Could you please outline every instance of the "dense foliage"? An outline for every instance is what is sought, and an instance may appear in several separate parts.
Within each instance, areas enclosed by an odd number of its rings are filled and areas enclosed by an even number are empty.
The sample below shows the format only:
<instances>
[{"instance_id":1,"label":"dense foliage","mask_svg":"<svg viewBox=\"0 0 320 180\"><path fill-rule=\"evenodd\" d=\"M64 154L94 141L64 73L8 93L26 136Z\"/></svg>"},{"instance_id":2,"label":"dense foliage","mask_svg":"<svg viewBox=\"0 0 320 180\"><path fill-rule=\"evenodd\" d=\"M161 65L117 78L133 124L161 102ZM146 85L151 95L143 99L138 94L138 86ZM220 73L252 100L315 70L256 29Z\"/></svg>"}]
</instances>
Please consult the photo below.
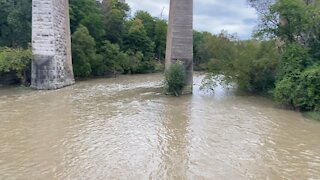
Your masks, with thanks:
<instances>
[{"instance_id":1,"label":"dense foliage","mask_svg":"<svg viewBox=\"0 0 320 180\"><path fill-rule=\"evenodd\" d=\"M214 89L214 87L218 82L225 85L233 85L235 82L240 90L248 91L254 93L266 93L274 88L279 61L279 56L274 41L259 41L253 40L241 41L223 31L220 35L213 35L209 33L200 33L196 32L198 37L202 42L201 44L195 44L195 57L197 68L208 70L210 73L204 82L204 87L211 89Z\"/></svg>"},{"instance_id":2,"label":"dense foliage","mask_svg":"<svg viewBox=\"0 0 320 180\"><path fill-rule=\"evenodd\" d=\"M73 63L74 75L78 77L86 77L90 75L92 71L91 64L95 61L96 57L95 43L94 38L90 36L88 29L84 26L80 25L77 29L72 35L72 51Z\"/></svg>"},{"instance_id":3,"label":"dense foliage","mask_svg":"<svg viewBox=\"0 0 320 180\"><path fill-rule=\"evenodd\" d=\"M282 56L277 77L277 81L275 85L274 96L276 100L295 109L304 110L320 110L320 55L319 51L320 43L320 1L318 0L313 1L299 0L278 0L277 2L269 5L269 13L263 16L263 21L268 23L260 24L258 31L262 34L277 38L281 42L280 45ZM278 26L271 25L270 21L277 22ZM280 17L279 21L276 17Z\"/></svg>"},{"instance_id":4,"label":"dense foliage","mask_svg":"<svg viewBox=\"0 0 320 180\"><path fill-rule=\"evenodd\" d=\"M172 94L176 96L178 96L182 94L183 90L186 85L186 76L185 69L182 63L178 61L174 63L166 70L165 75L165 85L167 93Z\"/></svg>"},{"instance_id":5,"label":"dense foliage","mask_svg":"<svg viewBox=\"0 0 320 180\"><path fill-rule=\"evenodd\" d=\"M27 48L31 38L31 4L32 0L0 0L0 46L4 46L14 48L20 47Z\"/></svg>"},{"instance_id":6,"label":"dense foliage","mask_svg":"<svg viewBox=\"0 0 320 180\"><path fill-rule=\"evenodd\" d=\"M277 80L275 84L274 95L275 99L281 103L298 110L309 111L311 110L320 111L320 59L320 55L319 51L320 45L320 0L280 0L276 1L268 0L259 1L255 0L250 0L249 3L259 11L264 8L264 13L260 13L261 22L257 30L257 36L261 37L262 36L276 39L281 53L281 59L279 65L279 69L277 73Z\"/></svg>"},{"instance_id":7,"label":"dense foliage","mask_svg":"<svg viewBox=\"0 0 320 180\"><path fill-rule=\"evenodd\" d=\"M143 11L139 11L132 17L129 16L130 7L126 3L122 3L117 0L106 0L101 3L91 0L70 0L70 6L72 37L72 43L74 70L76 77L101 76L122 73L144 73L153 72L157 70L162 70L162 65L159 59L164 59L164 53L166 37L167 22L154 17L147 12Z\"/></svg>"},{"instance_id":8,"label":"dense foliage","mask_svg":"<svg viewBox=\"0 0 320 180\"><path fill-rule=\"evenodd\" d=\"M30 79L31 73L31 68L30 70L32 55L31 49L27 49L25 50L21 48L12 49L8 48L4 49L0 50L0 76L2 72L3 73L7 73L14 72L15 74L19 79L22 84L26 85Z\"/></svg>"},{"instance_id":9,"label":"dense foliage","mask_svg":"<svg viewBox=\"0 0 320 180\"><path fill-rule=\"evenodd\" d=\"M128 4L119 2L118 0L105 0L101 2L94 0L70 0L70 21L72 37L72 46L73 66L75 77L103 76L124 73L145 73L163 70L165 51L167 25L166 21L152 16L147 12L143 11L139 11L132 17L129 16L130 8ZM6 48L5 52L9 51L18 52L23 51L29 47L31 42L31 0L0 0L0 47ZM9 58L2 58L0 67L15 66L14 62L3 60ZM25 72L29 72L31 67L30 63L26 63ZM21 74L20 69L10 69L17 74ZM0 75L8 72L3 68L0 71ZM13 55L12 58L18 58L17 61L20 61L19 57ZM31 78L26 78L27 81Z\"/></svg>"},{"instance_id":10,"label":"dense foliage","mask_svg":"<svg viewBox=\"0 0 320 180\"><path fill-rule=\"evenodd\" d=\"M32 56L31 49L28 49L31 39L31 0L0 0L0 65L0 77L4 75L9 74L14 75L13 79L14 78L21 83L26 85L29 83L31 74L31 60Z\"/></svg>"},{"instance_id":11,"label":"dense foliage","mask_svg":"<svg viewBox=\"0 0 320 180\"><path fill-rule=\"evenodd\" d=\"M297 110L308 111L320 111L320 55L319 51L320 45L320 1L294 0L248 0L249 4L257 10L260 18L260 22L255 32L255 36L258 40L239 41L235 37L224 32L217 36L206 32L194 32L194 55L196 69L209 70L210 74L203 84L207 87L211 88L219 82L223 84L231 84L235 83L239 89L246 91L257 93L269 93L280 103Z\"/></svg>"},{"instance_id":12,"label":"dense foliage","mask_svg":"<svg viewBox=\"0 0 320 180\"><path fill-rule=\"evenodd\" d=\"M320 110L320 68L318 60L313 59L309 53L307 49L298 44L291 44L286 46L282 57L280 66L278 74L278 79L276 83L276 87L274 91L274 95L276 99L283 104L287 105L296 109L303 110Z\"/></svg>"}]
</instances>

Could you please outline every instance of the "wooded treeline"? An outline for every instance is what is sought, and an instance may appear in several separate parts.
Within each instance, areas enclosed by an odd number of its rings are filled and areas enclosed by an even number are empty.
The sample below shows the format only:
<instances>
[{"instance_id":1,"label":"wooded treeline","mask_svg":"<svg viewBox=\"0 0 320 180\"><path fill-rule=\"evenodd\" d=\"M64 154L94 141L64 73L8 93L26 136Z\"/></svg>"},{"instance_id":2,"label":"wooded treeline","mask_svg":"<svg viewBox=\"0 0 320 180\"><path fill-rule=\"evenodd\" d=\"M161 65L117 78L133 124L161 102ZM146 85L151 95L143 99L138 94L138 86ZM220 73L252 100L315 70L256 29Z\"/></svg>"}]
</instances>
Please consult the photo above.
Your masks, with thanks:
<instances>
[{"instance_id":1,"label":"wooded treeline","mask_svg":"<svg viewBox=\"0 0 320 180\"><path fill-rule=\"evenodd\" d=\"M130 8L127 3L122 3L116 0L106 0L101 3L94 0L70 0L70 22L72 37L72 52L74 73L76 77L102 76L120 73L147 73L163 70L163 65L165 53L167 22L161 18L152 17L148 12L142 11L136 12L133 17L129 16ZM32 55L30 50L31 34L31 0L0 0L0 7L0 74L9 73L16 73L21 80L26 84L30 79L30 64ZM18 58L21 51L25 51L23 58ZM14 62L11 57L16 57ZM26 78L19 75L25 74Z\"/></svg>"},{"instance_id":2,"label":"wooded treeline","mask_svg":"<svg viewBox=\"0 0 320 180\"><path fill-rule=\"evenodd\" d=\"M257 10L260 21L254 33L254 40L243 41L239 41L231 35L224 33L218 36L212 36L206 33L196 36L194 39L205 43L195 43L196 52L195 57L196 62L205 63L202 67L207 68L211 74L206 80L204 86L211 88L218 82L229 85L236 83L239 89L253 93L262 93L271 95L277 101L286 106L297 110L306 111L320 111L320 0L249 0L248 3Z\"/></svg>"},{"instance_id":3,"label":"wooded treeline","mask_svg":"<svg viewBox=\"0 0 320 180\"><path fill-rule=\"evenodd\" d=\"M218 35L214 35L208 32L202 32L194 31L194 59L195 69L211 72L203 86L211 88L218 82L227 84L236 84L239 89L253 93L269 94L282 104L295 109L306 111L320 111L320 4L319 0L308 1L302 0L248 0L248 4L257 10L260 22L255 30L253 39L244 41L224 31ZM72 49L74 73L76 77L102 76L120 73L145 73L163 70L165 52L167 25L166 20L151 16L148 12L138 11L131 18L129 5L115 0L107 0L102 3L92 0L70 0L70 10L72 41ZM24 83L28 83L30 71L31 53L30 47L31 35L31 0L0 0L0 75L13 72Z\"/></svg>"}]
</instances>

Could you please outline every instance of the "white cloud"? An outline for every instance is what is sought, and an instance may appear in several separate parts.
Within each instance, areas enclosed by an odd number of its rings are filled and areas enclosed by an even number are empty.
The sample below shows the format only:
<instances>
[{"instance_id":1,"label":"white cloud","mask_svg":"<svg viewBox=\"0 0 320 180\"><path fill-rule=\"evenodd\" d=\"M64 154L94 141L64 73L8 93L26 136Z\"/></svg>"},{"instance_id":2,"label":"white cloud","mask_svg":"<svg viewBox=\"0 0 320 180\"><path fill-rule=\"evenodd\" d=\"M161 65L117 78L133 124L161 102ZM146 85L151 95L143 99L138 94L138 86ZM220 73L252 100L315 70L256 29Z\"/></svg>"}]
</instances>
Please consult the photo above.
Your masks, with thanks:
<instances>
[{"instance_id":1,"label":"white cloud","mask_svg":"<svg viewBox=\"0 0 320 180\"><path fill-rule=\"evenodd\" d=\"M162 14L164 18L167 18L169 13L169 0L159 0L155 1L149 0L126 0L126 1L130 6L132 10L132 14L133 13L138 10L143 10L147 11L154 16L158 17Z\"/></svg>"},{"instance_id":2,"label":"white cloud","mask_svg":"<svg viewBox=\"0 0 320 180\"><path fill-rule=\"evenodd\" d=\"M221 32L221 30L226 30L230 33L235 33L242 39L247 39L251 36L253 29L257 22L257 17L253 9L248 7L245 0L230 0L226 1L220 0L194 0L194 29L201 31L208 31L215 34ZM132 14L138 10L143 10L147 11L152 15L158 17L162 14L163 18L167 18L169 13L169 0L159 0L155 1L151 0L126 0L130 6L132 10Z\"/></svg>"}]
</instances>

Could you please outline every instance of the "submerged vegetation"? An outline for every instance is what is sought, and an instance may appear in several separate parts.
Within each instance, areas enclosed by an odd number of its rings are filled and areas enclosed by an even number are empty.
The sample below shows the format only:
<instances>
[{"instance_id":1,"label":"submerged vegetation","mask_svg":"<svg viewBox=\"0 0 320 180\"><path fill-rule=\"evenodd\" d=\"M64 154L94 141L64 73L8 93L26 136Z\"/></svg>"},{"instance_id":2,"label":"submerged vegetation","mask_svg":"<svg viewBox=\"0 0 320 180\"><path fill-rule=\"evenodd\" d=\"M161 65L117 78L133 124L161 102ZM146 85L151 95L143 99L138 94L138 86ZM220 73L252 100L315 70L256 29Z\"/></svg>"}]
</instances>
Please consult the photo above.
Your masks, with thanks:
<instances>
[{"instance_id":1,"label":"submerged vegetation","mask_svg":"<svg viewBox=\"0 0 320 180\"><path fill-rule=\"evenodd\" d=\"M174 63L166 70L165 75L165 88L168 94L172 94L176 96L178 96L182 94L183 90L186 85L186 75L184 65L179 61L178 61Z\"/></svg>"}]
</instances>

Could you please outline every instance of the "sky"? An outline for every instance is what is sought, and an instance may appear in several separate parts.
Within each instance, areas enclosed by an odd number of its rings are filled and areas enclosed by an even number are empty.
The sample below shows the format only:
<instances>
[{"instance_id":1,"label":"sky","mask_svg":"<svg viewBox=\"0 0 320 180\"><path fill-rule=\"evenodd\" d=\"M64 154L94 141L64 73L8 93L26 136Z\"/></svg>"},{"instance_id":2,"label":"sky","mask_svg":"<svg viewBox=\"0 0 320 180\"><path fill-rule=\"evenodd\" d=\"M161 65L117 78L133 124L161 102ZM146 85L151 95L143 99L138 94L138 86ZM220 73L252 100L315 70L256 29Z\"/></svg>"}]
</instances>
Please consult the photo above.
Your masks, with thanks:
<instances>
[{"instance_id":1,"label":"sky","mask_svg":"<svg viewBox=\"0 0 320 180\"><path fill-rule=\"evenodd\" d=\"M236 33L239 38L244 40L250 38L254 29L257 24L257 16L254 9L250 8L246 3L246 0L194 0L194 29L201 31L207 31L216 34L220 33L223 30L225 30L232 34ZM132 14L138 10L143 10L148 11L152 15L158 17L168 18L169 10L169 0L125 0L130 5Z\"/></svg>"}]
</instances>

